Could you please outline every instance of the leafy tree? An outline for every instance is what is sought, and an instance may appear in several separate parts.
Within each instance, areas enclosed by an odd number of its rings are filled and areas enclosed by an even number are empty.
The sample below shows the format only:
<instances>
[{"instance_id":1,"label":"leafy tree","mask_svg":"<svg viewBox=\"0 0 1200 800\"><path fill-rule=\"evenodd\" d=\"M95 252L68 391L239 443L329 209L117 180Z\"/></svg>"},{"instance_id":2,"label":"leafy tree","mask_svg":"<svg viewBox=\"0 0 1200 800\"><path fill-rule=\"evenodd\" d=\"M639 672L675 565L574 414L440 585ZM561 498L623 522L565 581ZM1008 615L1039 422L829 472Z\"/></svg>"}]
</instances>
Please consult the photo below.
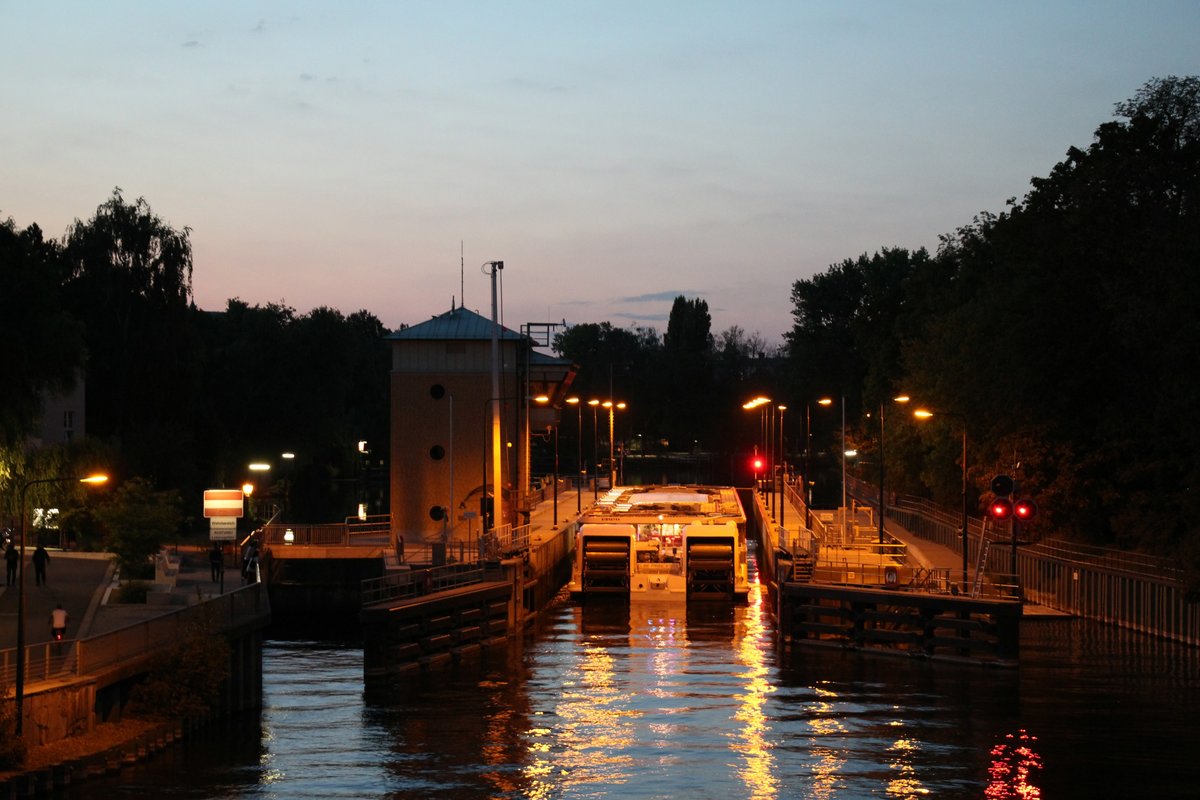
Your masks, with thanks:
<instances>
[{"instance_id":1,"label":"leafy tree","mask_svg":"<svg viewBox=\"0 0 1200 800\"><path fill-rule=\"evenodd\" d=\"M722 407L724 398L719 399L713 395L712 371L713 337L711 331L711 318L706 301L699 298L688 300L682 295L675 298L668 320L667 331L663 339L664 377L663 395L671 412L664 420L665 433L677 450L690 450L694 441L705 447L711 446L711 441L706 441L711 428L709 422Z\"/></svg>"},{"instance_id":2,"label":"leafy tree","mask_svg":"<svg viewBox=\"0 0 1200 800\"><path fill-rule=\"evenodd\" d=\"M1042 506L1061 531L1098 541L1167 551L1185 537L1199 507L1190 489L1196 478L1200 430L1194 412L1200 391L1184 366L1200 359L1200 226L1195 224L1200 183L1200 80L1169 78L1150 81L1133 99L1117 105L1119 120L1101 125L1087 150L1072 147L1046 178L1034 178L1031 191L1006 214L982 216L943 241L937 296L941 309L930 308L919 334L907 339L904 362L914 385L944 406L967 412L978 464L1021 465L1028 489L1050 497Z\"/></svg>"},{"instance_id":3,"label":"leafy tree","mask_svg":"<svg viewBox=\"0 0 1200 800\"><path fill-rule=\"evenodd\" d=\"M11 219L0 223L0 342L0 372L4 386L0 411L0 446L13 446L23 442L32 431L47 393L64 393L72 389L83 360L82 326L64 305L61 290L65 269L60 250L54 242L45 240L36 224L19 231Z\"/></svg>"},{"instance_id":4,"label":"leafy tree","mask_svg":"<svg viewBox=\"0 0 1200 800\"><path fill-rule=\"evenodd\" d=\"M96 515L105 530L105 548L112 553L125 579L144 577L150 567L150 560L170 537L177 533L182 522L181 501L176 492L155 490L150 482L139 478L133 478L122 483L112 494L108 502L98 509Z\"/></svg>"},{"instance_id":5,"label":"leafy tree","mask_svg":"<svg viewBox=\"0 0 1200 800\"><path fill-rule=\"evenodd\" d=\"M628 403L628 409L622 413L622 431L659 431L660 402L656 394L659 381L657 375L661 346L657 332L650 328L625 329L604 322L574 325L555 335L553 349L559 356L573 360L578 369L578 376L573 385L574 391L585 401L592 398L622 400ZM563 426L560 435L561 448L571 448L574 435L569 426ZM607 440L607 428L599 439Z\"/></svg>"},{"instance_id":6,"label":"leafy tree","mask_svg":"<svg viewBox=\"0 0 1200 800\"><path fill-rule=\"evenodd\" d=\"M143 198L127 204L118 188L88 222L75 221L64 238L63 253L69 271L65 289L68 306L84 324L87 350L87 414L89 435L113 438L121 443L123 459L128 473L150 475L162 486L194 482L194 398L201 396L202 377L193 366L199 362L191 305L192 254L188 227L177 231L152 212Z\"/></svg>"}]
</instances>

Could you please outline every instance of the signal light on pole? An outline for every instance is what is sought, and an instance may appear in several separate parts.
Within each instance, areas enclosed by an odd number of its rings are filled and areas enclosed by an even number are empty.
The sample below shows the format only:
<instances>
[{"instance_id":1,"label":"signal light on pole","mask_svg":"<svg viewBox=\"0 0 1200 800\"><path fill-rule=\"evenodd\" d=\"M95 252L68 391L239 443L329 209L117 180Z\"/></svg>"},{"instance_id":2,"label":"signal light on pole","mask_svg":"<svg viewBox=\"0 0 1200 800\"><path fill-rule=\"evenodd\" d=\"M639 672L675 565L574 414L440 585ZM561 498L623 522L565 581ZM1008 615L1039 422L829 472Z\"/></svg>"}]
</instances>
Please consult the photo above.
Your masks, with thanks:
<instances>
[{"instance_id":1,"label":"signal light on pole","mask_svg":"<svg viewBox=\"0 0 1200 800\"><path fill-rule=\"evenodd\" d=\"M1018 520L1025 521L1032 519L1036 515L1037 509L1035 502L1027 497L1016 502L1013 506L1013 514Z\"/></svg>"},{"instance_id":2,"label":"signal light on pole","mask_svg":"<svg viewBox=\"0 0 1200 800\"><path fill-rule=\"evenodd\" d=\"M989 506L989 513L992 518L996 520L1004 520L1010 518L1014 511L1012 502L1003 497L996 497Z\"/></svg>"}]
</instances>

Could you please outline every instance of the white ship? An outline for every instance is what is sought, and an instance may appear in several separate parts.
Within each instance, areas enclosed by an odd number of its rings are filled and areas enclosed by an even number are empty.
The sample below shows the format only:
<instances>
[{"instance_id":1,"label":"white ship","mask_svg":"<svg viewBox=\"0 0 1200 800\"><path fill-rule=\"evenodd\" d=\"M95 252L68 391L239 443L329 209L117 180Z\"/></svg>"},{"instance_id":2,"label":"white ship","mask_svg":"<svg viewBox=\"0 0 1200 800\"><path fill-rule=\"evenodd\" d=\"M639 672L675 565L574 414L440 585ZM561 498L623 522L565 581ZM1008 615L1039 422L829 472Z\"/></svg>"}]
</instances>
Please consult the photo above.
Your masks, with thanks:
<instances>
[{"instance_id":1,"label":"white ship","mask_svg":"<svg viewBox=\"0 0 1200 800\"><path fill-rule=\"evenodd\" d=\"M626 596L631 600L670 598L685 601L700 599L744 600L749 589L745 512L734 488L680 485L615 487L580 517L577 525L575 558L569 588L573 596L611 595Z\"/></svg>"}]
</instances>

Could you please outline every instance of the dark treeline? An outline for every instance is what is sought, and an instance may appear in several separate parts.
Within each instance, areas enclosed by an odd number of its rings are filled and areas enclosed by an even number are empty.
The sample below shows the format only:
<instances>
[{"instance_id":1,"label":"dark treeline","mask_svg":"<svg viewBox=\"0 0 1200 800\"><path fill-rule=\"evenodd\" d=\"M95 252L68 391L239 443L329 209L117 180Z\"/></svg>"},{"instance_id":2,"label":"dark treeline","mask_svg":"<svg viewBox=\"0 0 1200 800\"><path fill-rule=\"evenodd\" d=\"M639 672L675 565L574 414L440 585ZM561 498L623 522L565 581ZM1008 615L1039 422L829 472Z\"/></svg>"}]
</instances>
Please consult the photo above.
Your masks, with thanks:
<instances>
[{"instance_id":1,"label":"dark treeline","mask_svg":"<svg viewBox=\"0 0 1200 800\"><path fill-rule=\"evenodd\" d=\"M937 254L888 250L842 263L793 287L795 325L789 335L790 375L797 396L844 391L856 439L869 458L878 436L878 409L885 407L887 456L893 486L935 497L953 508L959 488L961 426L968 432L968 473L973 493L985 494L992 475L1010 472L1039 504L1039 530L1100 544L1171 553L1195 547L1200 416L1194 372L1200 353L1200 78L1154 80L1116 108L1117 120L1100 125L1086 150L1072 147L1046 178L1035 178L1027 195L1000 215L982 215L943 240ZM914 426L909 410L890 402L899 392L944 415Z\"/></svg>"},{"instance_id":2,"label":"dark treeline","mask_svg":"<svg viewBox=\"0 0 1200 800\"><path fill-rule=\"evenodd\" d=\"M962 427L967 431L969 502L976 511L994 474L1011 473L1040 506L1034 533L1183 556L1195 563L1200 409L1195 367L1200 361L1200 78L1154 79L1116 109L1116 120L1100 125L1087 149L1069 148L1066 158L1002 214L982 214L942 240L937 252L891 248L844 261L792 286L793 328L786 334L785 359L761 358L761 341L750 345L737 328L712 340L705 301L677 299L665 338L643 328L632 332L606 324L577 326L558 339L558 351L580 363L579 394L608 397L610 377L614 396L630 401L628 431L685 451L692 441L734 464L757 434L739 404L758 392L785 404L786 449L794 463L803 451L804 418L809 415L822 495L828 503L840 455L840 405L844 397L848 444L859 452L848 467L874 482L879 474L880 414L884 415L888 488L930 497L954 509L960 501ZM940 413L919 424L910 413L917 406ZM891 401L901 393L913 397L907 408ZM821 396L834 398L833 406L815 405Z\"/></svg>"},{"instance_id":3,"label":"dark treeline","mask_svg":"<svg viewBox=\"0 0 1200 800\"><path fill-rule=\"evenodd\" d=\"M381 321L363 310L348 316L326 307L302 315L284 305L251 306L234 298L218 314L197 309L192 300L192 258L189 229L176 230L155 215L143 199L128 203L118 188L87 222L76 221L61 240L46 239L36 224L19 231L11 220L0 223L0 321L4 402L0 406L0 440L5 479L59 474L64 459L104 465L117 479L144 478L155 486L180 491L189 510L197 512L203 488L242 485L249 461L268 460L276 467L260 488L280 495L285 481L291 484L296 513L312 520L335 519L347 509L333 497L337 485L357 481L367 465L356 444L365 440L380 453L386 450L388 352ZM64 454L55 449L28 451L23 446L39 415L44 395L71 391L78 375L85 375L87 439ZM17 498L5 491L6 518L15 520ZM289 465L278 457L285 451L297 454Z\"/></svg>"},{"instance_id":4,"label":"dark treeline","mask_svg":"<svg viewBox=\"0 0 1200 800\"><path fill-rule=\"evenodd\" d=\"M887 487L957 507L962 431L968 435L969 500L976 510L993 474L1011 473L1040 506L1034 533L1165 553L1200 563L1194 529L1200 421L1194 366L1200 362L1200 191L1200 78L1151 80L1099 127L1087 148L1075 148L1002 214L985 213L943 238L935 253L896 247L846 260L792 286L793 325L777 350L738 326L714 335L706 300L676 297L665 332L595 323L574 325L557 336L554 349L579 365L574 394L629 403L615 418L615 438L634 453L704 453L712 467L707 479L747 481L749 451L761 441L759 415L740 406L758 393L788 405L783 436L789 461L798 468L808 432L821 502L835 501L843 400L852 470L873 481L879 472L880 412L884 413ZM77 222L60 241L46 239L38 228L0 223L0 311L3 393L0 421L8 473L23 470L21 446L45 392L65 389L86 368L89 441L124 474L192 493L207 485L240 483L248 460L297 453L292 482L308 481L304 517L317 520L345 513L329 489L361 477L357 440L382 454L386 440L388 354L381 322L364 311L348 316L324 307L302 315L283 305L251 306L234 299L222 313L203 313L192 304L190 232L162 223L142 200L127 204L118 189L88 222ZM560 435L561 472L571 473L579 427L566 409ZM593 443L591 409L580 411L585 449ZM921 405L936 416L918 424L910 412ZM901 392L914 398L907 407L891 402ZM607 419L601 418L599 441L607 442Z\"/></svg>"}]
</instances>

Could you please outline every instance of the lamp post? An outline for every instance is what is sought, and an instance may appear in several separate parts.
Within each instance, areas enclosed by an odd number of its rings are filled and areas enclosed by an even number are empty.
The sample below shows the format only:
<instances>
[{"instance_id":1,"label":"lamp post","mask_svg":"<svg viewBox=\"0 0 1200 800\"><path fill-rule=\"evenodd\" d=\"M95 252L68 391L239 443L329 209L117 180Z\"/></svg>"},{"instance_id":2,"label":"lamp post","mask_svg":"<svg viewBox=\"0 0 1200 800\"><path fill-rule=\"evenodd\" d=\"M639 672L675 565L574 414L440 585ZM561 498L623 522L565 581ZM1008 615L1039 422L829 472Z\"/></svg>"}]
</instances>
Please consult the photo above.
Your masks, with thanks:
<instances>
[{"instance_id":1,"label":"lamp post","mask_svg":"<svg viewBox=\"0 0 1200 800\"><path fill-rule=\"evenodd\" d=\"M609 444L610 489L617 485L617 470L614 451L615 441L614 429L615 425L614 414L617 409L624 410L628 405L624 402L608 399L601 401L589 401L589 405L596 403L606 409L608 414Z\"/></svg>"},{"instance_id":2,"label":"lamp post","mask_svg":"<svg viewBox=\"0 0 1200 800\"><path fill-rule=\"evenodd\" d=\"M841 462L842 482L841 505L842 534L843 542L846 538L847 526L847 512L846 503L847 497L846 482L845 409L844 394L840 400L841 408ZM818 404L828 407L833 405L833 398L826 397L818 400Z\"/></svg>"},{"instance_id":3,"label":"lamp post","mask_svg":"<svg viewBox=\"0 0 1200 800\"><path fill-rule=\"evenodd\" d=\"M553 525L557 531L558 513L557 509L558 497L558 474L559 462L558 439L558 427L557 414L555 414L553 429L553 442L554 450L553 473ZM548 405L551 399L545 395L538 395L533 399L540 405Z\"/></svg>"},{"instance_id":4,"label":"lamp post","mask_svg":"<svg viewBox=\"0 0 1200 800\"><path fill-rule=\"evenodd\" d=\"M581 402L579 397L572 396L565 399L565 402L575 407L577 414L577 501L577 514L581 514L581 499L583 474L582 435L582 423Z\"/></svg>"},{"instance_id":5,"label":"lamp post","mask_svg":"<svg viewBox=\"0 0 1200 800\"><path fill-rule=\"evenodd\" d=\"M779 439L780 471L780 496L779 507L780 525L785 527L785 511L787 502L786 493L786 464L787 466L784 432L784 412L788 409L784 403L776 406L779 416Z\"/></svg>"},{"instance_id":6,"label":"lamp post","mask_svg":"<svg viewBox=\"0 0 1200 800\"><path fill-rule=\"evenodd\" d=\"M774 470L771 458L768 436L767 406L771 403L771 399L760 395L742 404L742 408L749 411L760 410L759 414L760 440L765 462L764 467ZM755 473L755 492L760 491L762 487L758 485L757 472L756 468Z\"/></svg>"},{"instance_id":7,"label":"lamp post","mask_svg":"<svg viewBox=\"0 0 1200 800\"><path fill-rule=\"evenodd\" d=\"M885 514L886 506L884 485L885 475L884 445L885 429L885 403L881 402L879 419L880 429L879 452L879 466L878 543L882 546L885 542ZM907 395L901 395L893 398L893 402L900 403L908 403L911 398Z\"/></svg>"},{"instance_id":8,"label":"lamp post","mask_svg":"<svg viewBox=\"0 0 1200 800\"><path fill-rule=\"evenodd\" d=\"M19 546L18 597L15 703L16 714L15 733L18 738L23 735L23 705L25 682L25 554L26 535L25 514L28 488L34 485L41 484L79 482L89 485L99 485L107 482L108 476L104 474L95 474L82 478L49 478L23 481L19 497Z\"/></svg>"},{"instance_id":9,"label":"lamp post","mask_svg":"<svg viewBox=\"0 0 1200 800\"><path fill-rule=\"evenodd\" d=\"M805 506L805 529L811 529L811 489L809 488L811 483L810 468L811 424L811 401L806 404L803 458L803 472L801 480L801 491Z\"/></svg>"},{"instance_id":10,"label":"lamp post","mask_svg":"<svg viewBox=\"0 0 1200 800\"><path fill-rule=\"evenodd\" d=\"M962 469L961 492L962 508L961 531L962 565L962 590L966 592L968 585L968 572L969 568L968 547L968 516L967 493L967 432L966 417L962 413L946 411L940 411L936 412L925 409L918 409L913 412L915 417L922 420L931 418L938 415L958 418L962 424L962 444L961 457Z\"/></svg>"},{"instance_id":11,"label":"lamp post","mask_svg":"<svg viewBox=\"0 0 1200 800\"><path fill-rule=\"evenodd\" d=\"M588 405L593 409L593 467L596 471L592 478L594 493L594 502L598 501L598 452L597 411L601 401L595 398L588 400Z\"/></svg>"}]
</instances>

